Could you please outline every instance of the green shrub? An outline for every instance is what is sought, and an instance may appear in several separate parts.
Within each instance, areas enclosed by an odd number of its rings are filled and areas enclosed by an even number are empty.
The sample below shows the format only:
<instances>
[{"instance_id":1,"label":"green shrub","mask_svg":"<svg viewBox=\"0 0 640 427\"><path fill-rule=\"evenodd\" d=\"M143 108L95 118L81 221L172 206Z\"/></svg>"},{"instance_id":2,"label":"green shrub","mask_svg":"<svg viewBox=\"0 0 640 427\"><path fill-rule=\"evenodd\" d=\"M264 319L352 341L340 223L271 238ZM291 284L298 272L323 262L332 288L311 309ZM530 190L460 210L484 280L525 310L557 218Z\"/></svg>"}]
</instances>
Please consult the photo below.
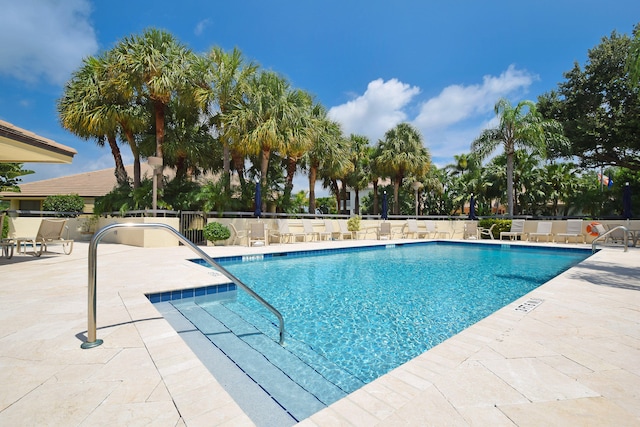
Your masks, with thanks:
<instances>
[{"instance_id":1,"label":"green shrub","mask_svg":"<svg viewBox=\"0 0 640 427\"><path fill-rule=\"evenodd\" d=\"M500 233L504 231L509 231L511 227L511 220L490 218L486 218L480 220L478 225L483 228L489 229L493 224L498 224L493 228L492 233L495 239L499 239Z\"/></svg>"},{"instance_id":2,"label":"green shrub","mask_svg":"<svg viewBox=\"0 0 640 427\"><path fill-rule=\"evenodd\" d=\"M62 212L67 213L79 213L83 211L84 207L84 199L77 194L70 194L68 195L55 195L46 197L43 203L43 210L46 211Z\"/></svg>"},{"instance_id":3,"label":"green shrub","mask_svg":"<svg viewBox=\"0 0 640 427\"><path fill-rule=\"evenodd\" d=\"M357 215L348 219L347 223L347 227L349 231L359 231L361 226L361 217Z\"/></svg>"},{"instance_id":4,"label":"green shrub","mask_svg":"<svg viewBox=\"0 0 640 427\"><path fill-rule=\"evenodd\" d=\"M214 242L228 239L231 235L230 230L227 226L217 222L210 222L205 225L203 229L203 235L206 240Z\"/></svg>"},{"instance_id":5,"label":"green shrub","mask_svg":"<svg viewBox=\"0 0 640 427\"><path fill-rule=\"evenodd\" d=\"M9 232L9 220L7 216L3 217L3 224L0 224L0 236L1 238L5 238L8 236Z\"/></svg>"}]
</instances>

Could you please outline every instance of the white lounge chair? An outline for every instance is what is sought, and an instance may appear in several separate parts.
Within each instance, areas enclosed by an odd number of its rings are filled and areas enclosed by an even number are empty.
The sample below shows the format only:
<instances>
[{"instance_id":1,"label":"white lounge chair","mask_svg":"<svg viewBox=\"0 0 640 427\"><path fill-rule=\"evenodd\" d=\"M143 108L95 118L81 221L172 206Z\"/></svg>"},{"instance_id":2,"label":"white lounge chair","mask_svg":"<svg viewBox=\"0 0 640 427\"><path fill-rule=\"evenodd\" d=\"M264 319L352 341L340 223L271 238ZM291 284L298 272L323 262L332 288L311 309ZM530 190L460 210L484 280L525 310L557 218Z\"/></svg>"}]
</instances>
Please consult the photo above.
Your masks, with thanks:
<instances>
[{"instance_id":1,"label":"white lounge chair","mask_svg":"<svg viewBox=\"0 0 640 427\"><path fill-rule=\"evenodd\" d=\"M583 228L583 219L568 219L566 222L566 229L564 233L557 233L556 236L558 238L563 237L566 243L568 243L570 238L580 238L584 244L587 241L584 233L582 232Z\"/></svg>"},{"instance_id":2,"label":"white lounge chair","mask_svg":"<svg viewBox=\"0 0 640 427\"><path fill-rule=\"evenodd\" d=\"M61 244L63 248L63 252L68 255L72 252L74 240L68 238L68 228L66 225L67 219L43 219L36 234L36 237L32 238L20 237L16 238L18 254L21 252L26 253L26 245L30 243L33 247L34 253L38 257L48 250L48 246L55 244ZM63 238L63 234L66 229L67 238ZM39 244L39 250L37 247Z\"/></svg>"},{"instance_id":3,"label":"white lounge chair","mask_svg":"<svg viewBox=\"0 0 640 427\"><path fill-rule=\"evenodd\" d=\"M307 235L310 239L310 241L312 241L316 240L316 241L320 240L320 233L314 230L313 225L310 219L302 219L303 228L305 236L305 242L307 239Z\"/></svg>"},{"instance_id":4,"label":"white lounge chair","mask_svg":"<svg viewBox=\"0 0 640 427\"><path fill-rule=\"evenodd\" d=\"M325 219L324 221L325 233L328 234L328 239L336 239L340 237L340 233L341 232L335 231L334 227L333 220L329 219Z\"/></svg>"},{"instance_id":5,"label":"white lounge chair","mask_svg":"<svg viewBox=\"0 0 640 427\"><path fill-rule=\"evenodd\" d=\"M418 221L415 219L407 219L406 223L403 227L403 238L408 238L409 234L416 238L420 238L422 236L423 238L427 237L428 233L426 229L421 231L418 226Z\"/></svg>"},{"instance_id":6,"label":"white lounge chair","mask_svg":"<svg viewBox=\"0 0 640 427\"><path fill-rule=\"evenodd\" d=\"M540 221L537 225L537 231L529 233L528 238L529 242L534 236L537 243L540 237L546 237L546 241L555 240L551 231L552 229L552 222L548 221Z\"/></svg>"},{"instance_id":7,"label":"white lounge chair","mask_svg":"<svg viewBox=\"0 0 640 427\"><path fill-rule=\"evenodd\" d=\"M502 240L505 236L510 238L510 240L516 240L519 236L522 240L526 234L524 232L524 228L525 220L512 220L510 231L506 232L500 232L500 240Z\"/></svg>"},{"instance_id":8,"label":"white lounge chair","mask_svg":"<svg viewBox=\"0 0 640 427\"><path fill-rule=\"evenodd\" d=\"M489 239L494 240L493 229L498 225L495 223L488 228L482 227L478 227L478 230L480 238L482 238L482 236L487 236Z\"/></svg>"},{"instance_id":9,"label":"white lounge chair","mask_svg":"<svg viewBox=\"0 0 640 427\"><path fill-rule=\"evenodd\" d=\"M6 214L3 212L0 216L0 247L2 256L9 259L13 256L14 250L14 240L7 238L2 238L2 232L5 218Z\"/></svg>"},{"instance_id":10,"label":"white lounge chair","mask_svg":"<svg viewBox=\"0 0 640 427\"><path fill-rule=\"evenodd\" d=\"M338 220L338 223L340 231L340 238L343 239L345 238L354 239L354 234L352 231L348 230L348 225L346 220Z\"/></svg>"},{"instance_id":11,"label":"white lounge chair","mask_svg":"<svg viewBox=\"0 0 640 427\"><path fill-rule=\"evenodd\" d=\"M277 219L277 223L278 229L271 232L270 237L276 238L279 243L288 242L296 242L298 238L302 237L303 240L307 240L304 233L294 233L290 231L288 221L287 219Z\"/></svg>"}]
</instances>

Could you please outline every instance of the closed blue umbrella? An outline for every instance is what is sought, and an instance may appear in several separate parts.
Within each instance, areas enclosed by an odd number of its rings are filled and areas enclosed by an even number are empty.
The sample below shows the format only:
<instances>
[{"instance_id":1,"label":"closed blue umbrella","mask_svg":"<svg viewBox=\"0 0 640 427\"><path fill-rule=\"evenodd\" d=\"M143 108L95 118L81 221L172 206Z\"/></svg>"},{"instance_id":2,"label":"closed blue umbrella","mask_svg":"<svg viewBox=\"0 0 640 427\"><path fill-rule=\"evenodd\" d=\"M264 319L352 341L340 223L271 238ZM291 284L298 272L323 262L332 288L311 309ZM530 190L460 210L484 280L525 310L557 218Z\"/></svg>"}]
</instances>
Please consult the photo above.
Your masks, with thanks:
<instances>
[{"instance_id":1,"label":"closed blue umbrella","mask_svg":"<svg viewBox=\"0 0 640 427\"><path fill-rule=\"evenodd\" d=\"M260 182L258 179L256 182L255 201L254 216L259 218L261 215L261 187Z\"/></svg>"},{"instance_id":2,"label":"closed blue umbrella","mask_svg":"<svg viewBox=\"0 0 640 427\"><path fill-rule=\"evenodd\" d=\"M475 211L475 198L473 192L471 195L470 204L469 215L469 219L474 220L476 220L477 219Z\"/></svg>"},{"instance_id":3,"label":"closed blue umbrella","mask_svg":"<svg viewBox=\"0 0 640 427\"><path fill-rule=\"evenodd\" d=\"M631 204L631 191L629 183L627 182L623 190L623 216L625 219L629 219L632 217Z\"/></svg>"},{"instance_id":4,"label":"closed blue umbrella","mask_svg":"<svg viewBox=\"0 0 640 427\"><path fill-rule=\"evenodd\" d=\"M388 219L388 213L387 215L388 206L386 190L383 194L382 207L381 219L386 220Z\"/></svg>"}]
</instances>

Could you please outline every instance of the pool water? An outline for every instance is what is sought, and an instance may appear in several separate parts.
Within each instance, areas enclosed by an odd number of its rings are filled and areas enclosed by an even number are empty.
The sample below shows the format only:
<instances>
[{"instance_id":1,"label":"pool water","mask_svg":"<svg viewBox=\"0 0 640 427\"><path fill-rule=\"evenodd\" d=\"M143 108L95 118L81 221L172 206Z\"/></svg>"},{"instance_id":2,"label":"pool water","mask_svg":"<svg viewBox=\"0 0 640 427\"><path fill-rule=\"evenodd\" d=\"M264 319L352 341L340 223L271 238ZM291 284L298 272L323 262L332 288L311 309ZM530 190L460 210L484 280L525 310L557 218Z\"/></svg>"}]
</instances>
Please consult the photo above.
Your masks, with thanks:
<instances>
[{"instance_id":1,"label":"pool water","mask_svg":"<svg viewBox=\"0 0 640 427\"><path fill-rule=\"evenodd\" d=\"M424 244L409 244L377 250L361 250L302 257L282 256L267 258L263 261L223 263L225 267L280 311L284 317L287 335L310 346L313 350L366 384L459 332L534 289L589 256L590 252L582 250L547 249L505 245L486 245L433 242ZM275 322L272 314L240 290L237 301Z\"/></svg>"}]
</instances>

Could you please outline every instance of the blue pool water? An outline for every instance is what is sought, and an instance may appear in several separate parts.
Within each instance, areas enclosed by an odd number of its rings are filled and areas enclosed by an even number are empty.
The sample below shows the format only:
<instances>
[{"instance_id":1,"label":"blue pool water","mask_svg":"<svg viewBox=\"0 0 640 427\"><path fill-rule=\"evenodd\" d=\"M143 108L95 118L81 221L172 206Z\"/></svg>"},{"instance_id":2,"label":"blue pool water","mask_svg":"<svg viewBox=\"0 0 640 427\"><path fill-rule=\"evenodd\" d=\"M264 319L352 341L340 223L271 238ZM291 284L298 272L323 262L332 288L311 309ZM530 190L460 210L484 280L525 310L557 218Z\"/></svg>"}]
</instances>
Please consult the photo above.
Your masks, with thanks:
<instances>
[{"instance_id":1,"label":"blue pool water","mask_svg":"<svg viewBox=\"0 0 640 427\"><path fill-rule=\"evenodd\" d=\"M365 383L371 381L450 337L525 294L589 256L590 252L579 250L546 249L504 245L457 244L435 242L423 244L408 244L392 248L330 253L306 257L277 256L260 261L223 263L225 267L283 313L288 336L305 343L318 353ZM237 291L238 301L273 321L273 315L243 292Z\"/></svg>"}]
</instances>

